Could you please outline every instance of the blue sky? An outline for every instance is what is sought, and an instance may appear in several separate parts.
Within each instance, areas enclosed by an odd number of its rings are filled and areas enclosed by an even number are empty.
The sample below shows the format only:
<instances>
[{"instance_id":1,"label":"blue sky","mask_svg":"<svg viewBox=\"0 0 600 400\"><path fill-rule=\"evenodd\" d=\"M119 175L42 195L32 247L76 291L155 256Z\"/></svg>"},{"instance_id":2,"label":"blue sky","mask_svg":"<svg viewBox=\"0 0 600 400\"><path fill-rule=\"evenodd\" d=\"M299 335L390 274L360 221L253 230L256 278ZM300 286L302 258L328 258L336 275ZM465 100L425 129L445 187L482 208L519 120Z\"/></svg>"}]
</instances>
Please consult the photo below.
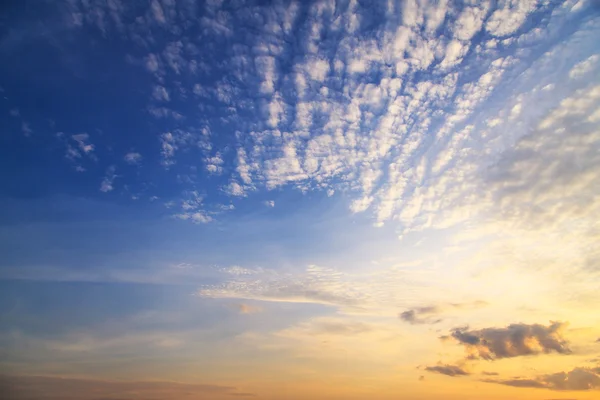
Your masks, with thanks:
<instances>
[{"instance_id":1,"label":"blue sky","mask_svg":"<svg viewBox=\"0 0 600 400\"><path fill-rule=\"evenodd\" d=\"M0 12L0 343L7 360L0 362L0 373L28 380L31 375L74 380L75 389L101 381L108 392L129 396L114 380L137 382L167 382L216 384L219 388L189 387L201 397L251 394L268 400L281 390L284 379L308 384L294 396L329 397L368 394L371 381L382 399L396 394L393 383L405 382L415 399L433 398L436 388L422 383L421 374L461 398L476 384L500 391L499 398L547 398L546 390L600 389L600 374L588 356L600 353L591 340L600 336L600 320L589 311L599 298L600 137L597 130L600 119L600 7L593 0L381 1L60 0L6 2ZM457 328L485 340L511 341L502 335L522 329L539 344L510 355L470 345ZM569 353L561 344L545 348L546 336L572 343ZM180 387L165 383L163 398L176 397ZM582 385L556 383L561 370ZM338 356L343 349L359 363L352 367ZM476 379L475 374L497 367L498 374ZM513 357L540 355L519 365ZM439 337L456 339L449 351ZM474 362L499 358L491 368ZM325 389L319 379L336 383Z\"/></svg>"}]
</instances>

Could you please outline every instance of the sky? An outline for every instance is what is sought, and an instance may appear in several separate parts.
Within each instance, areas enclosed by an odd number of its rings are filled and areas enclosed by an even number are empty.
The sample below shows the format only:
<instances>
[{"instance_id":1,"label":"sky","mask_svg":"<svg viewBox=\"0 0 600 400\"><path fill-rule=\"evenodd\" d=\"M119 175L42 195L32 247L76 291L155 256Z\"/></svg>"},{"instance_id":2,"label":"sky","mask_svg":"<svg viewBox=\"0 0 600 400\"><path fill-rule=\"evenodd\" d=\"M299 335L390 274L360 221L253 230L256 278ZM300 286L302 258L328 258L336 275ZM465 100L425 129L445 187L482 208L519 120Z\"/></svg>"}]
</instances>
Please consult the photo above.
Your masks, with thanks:
<instances>
[{"instance_id":1,"label":"sky","mask_svg":"<svg viewBox=\"0 0 600 400\"><path fill-rule=\"evenodd\" d=\"M238 398L277 400L447 399L590 400L600 397L600 23L600 2L593 0L329 0L325 1L261 0L7 0L0 7L0 392L12 400L220 400Z\"/></svg>"}]
</instances>

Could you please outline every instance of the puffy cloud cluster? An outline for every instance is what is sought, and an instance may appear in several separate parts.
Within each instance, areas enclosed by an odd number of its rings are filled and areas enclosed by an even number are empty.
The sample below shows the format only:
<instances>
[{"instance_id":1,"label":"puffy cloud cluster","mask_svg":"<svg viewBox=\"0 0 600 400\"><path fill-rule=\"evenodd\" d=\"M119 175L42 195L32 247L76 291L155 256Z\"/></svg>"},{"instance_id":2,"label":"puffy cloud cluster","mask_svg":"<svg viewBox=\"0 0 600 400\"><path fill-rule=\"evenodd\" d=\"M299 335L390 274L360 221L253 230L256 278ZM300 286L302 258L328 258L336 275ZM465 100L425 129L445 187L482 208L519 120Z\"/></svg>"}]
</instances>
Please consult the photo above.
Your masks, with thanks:
<instances>
[{"instance_id":1,"label":"puffy cloud cluster","mask_svg":"<svg viewBox=\"0 0 600 400\"><path fill-rule=\"evenodd\" d=\"M512 324L504 328L486 328L479 330L468 330L468 328L460 328L453 330L450 336L442 336L443 340L452 339L465 347L469 358L490 360L554 352L567 355L571 352L568 346L568 341L562 336L566 324L558 322L554 322L547 326L539 324Z\"/></svg>"},{"instance_id":2,"label":"puffy cloud cluster","mask_svg":"<svg viewBox=\"0 0 600 400\"><path fill-rule=\"evenodd\" d=\"M142 158L143 158L141 154L137 152L129 152L131 153L127 153L124 157L124 159L128 164L135 165L139 164L142 160Z\"/></svg>"},{"instance_id":3,"label":"puffy cloud cluster","mask_svg":"<svg viewBox=\"0 0 600 400\"><path fill-rule=\"evenodd\" d=\"M175 215L175 217L184 220L189 220L198 224L207 223L212 221L212 217L204 209L203 200L205 198L196 191L187 192L187 197L183 200L179 206L181 212ZM170 208L175 205L169 204Z\"/></svg>"},{"instance_id":4,"label":"puffy cloud cluster","mask_svg":"<svg viewBox=\"0 0 600 400\"><path fill-rule=\"evenodd\" d=\"M115 173L116 169L114 165L107 168L105 176L102 181L100 187L100 191L105 192L109 192L113 190L114 189L113 185L114 181L117 176Z\"/></svg>"},{"instance_id":5,"label":"puffy cloud cluster","mask_svg":"<svg viewBox=\"0 0 600 400\"><path fill-rule=\"evenodd\" d=\"M215 193L241 197L253 191L288 186L301 190L351 193L350 209L354 212L372 212L377 225L396 219L406 231L452 226L484 211L489 199L481 199L479 179L489 163L529 130L504 117L501 104L521 100L509 106L515 119L552 109L565 91L553 96L541 92L546 75L558 80L563 76L592 74L599 67L589 52L599 27L585 17L586 4L572 0L553 2L507 0L459 3L443 1L364 4L354 1L276 2L267 7L241 1L234 8L218 2L192 6L187 3L152 1L145 8L114 0L110 8L101 2L72 1L68 3L75 29L88 23L104 35L116 31L145 54L137 63L155 80L148 90L149 113L161 119L161 126L171 126L159 134L163 165L174 171L190 166L177 156L184 151L201 153L193 161L212 175L224 175L229 185L215 184ZM557 39L556 32L575 21L581 26L577 33ZM556 62L571 59L571 64ZM214 163L216 156L224 163Z\"/></svg>"}]
</instances>

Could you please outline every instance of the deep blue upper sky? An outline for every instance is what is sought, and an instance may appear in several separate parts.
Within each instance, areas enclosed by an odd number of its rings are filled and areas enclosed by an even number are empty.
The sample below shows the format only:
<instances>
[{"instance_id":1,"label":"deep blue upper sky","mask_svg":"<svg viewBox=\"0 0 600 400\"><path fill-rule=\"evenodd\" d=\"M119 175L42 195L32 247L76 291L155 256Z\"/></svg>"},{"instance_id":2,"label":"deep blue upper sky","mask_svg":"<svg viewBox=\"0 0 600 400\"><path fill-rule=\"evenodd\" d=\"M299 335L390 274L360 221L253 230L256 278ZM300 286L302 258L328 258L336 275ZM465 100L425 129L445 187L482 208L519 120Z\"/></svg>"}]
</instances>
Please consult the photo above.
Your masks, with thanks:
<instances>
[{"instance_id":1,"label":"deep blue upper sky","mask_svg":"<svg viewBox=\"0 0 600 400\"><path fill-rule=\"evenodd\" d=\"M389 233L401 236L437 224L444 229L457 222L452 215L465 197L475 201L481 190L456 184L468 169L479 180L513 143L532 129L528 122L553 107L593 75L598 10L595 3L535 2L460 2L422 7L412 3L356 2L137 1L133 2L72 0L56 2L9 2L3 5L0 23L1 150L1 221L7 228L5 246L8 264L33 266L39 257L63 268L74 263L71 253L58 251L68 242L98 262L103 248L118 251L180 243L187 253L198 238L209 248L236 248L241 258L268 253L271 245L306 255L303 244L310 243L316 253L329 251L336 233L348 226L386 225ZM234 262L226 251L204 256L207 263ZM583 65L580 79L559 85L576 65ZM37 238L37 250L21 242L19 234ZM319 220L334 221L314 230ZM248 244L268 239L277 244ZM50 256L40 249L55 248ZM50 239L45 228L57 232Z\"/></svg>"},{"instance_id":2,"label":"deep blue upper sky","mask_svg":"<svg viewBox=\"0 0 600 400\"><path fill-rule=\"evenodd\" d=\"M0 181L7 267L40 264L38 258L63 268L77 264L67 249L77 249L93 265L119 251L176 246L186 253L198 248L236 249L202 255L207 263L230 263L235 259L258 260L275 246L294 259L305 256L308 243L315 253L332 251L337 232L348 226L384 225L398 236L431 225L433 203L422 203L427 190L448 203L437 207L441 227L464 194L456 196L456 177L468 162L484 167L495 162L507 147L530 129L525 122L511 123L516 117L531 118L557 105L563 95L583 84L584 78L563 87L554 83L598 50L594 37L596 9L595 3L522 2L515 6L473 2L422 8L409 2L395 5L382 2L264 2L78 1L7 3L2 8L0 52L1 122ZM524 96L530 93L537 110L524 108ZM35 244L20 244L22 235L30 236ZM353 246L364 239L354 238L343 246ZM509 122L508 134L500 121Z\"/></svg>"},{"instance_id":3,"label":"deep blue upper sky","mask_svg":"<svg viewBox=\"0 0 600 400\"><path fill-rule=\"evenodd\" d=\"M518 42L511 37L547 25L563 4L555 2L512 13L516 25L506 33L492 25L493 8L482 6L479 13L465 13L466 25L454 25L453 14L460 15L461 6L442 17L429 17L420 29L422 37L435 38L436 43L424 42L412 33L398 31L403 19L413 18L408 11L396 10L397 17L391 17L384 2L323 5L252 2L179 3L141 2L114 3L65 1L32 3L14 1L3 6L0 78L2 90L2 169L2 189L6 195L30 198L65 194L123 201L132 197L145 204L156 196L164 203L195 190L213 205L202 212L218 213L218 206L230 206L229 193L260 195L264 188L295 186L304 190L351 189L366 198L387 178L373 179L375 174L399 156L395 146L407 140L395 124L390 137L359 143L346 134L335 148L320 141L338 129L347 130L355 114L335 115L355 103L362 114L357 122L358 136L372 137L394 98L380 98L379 87L409 97L418 83L456 82L429 107L431 117L411 112L404 123L409 128L429 118L431 128L423 131L423 142L430 142L464 85L477 80L495 58L519 55L504 75L515 75L521 63L528 64L557 40L577 30L593 13L592 9L567 16L544 37ZM511 94L507 85L496 85L489 101ZM249 177L239 172L244 159L249 166ZM422 143L412 160L424 152L428 143ZM99 191L105 176L111 190ZM488 22L481 31L481 18L488 15ZM372 146L382 148L380 155L373 152ZM343 159L328 154L344 152ZM493 40L495 48L483 46ZM474 114L457 125L465 125Z\"/></svg>"}]
</instances>

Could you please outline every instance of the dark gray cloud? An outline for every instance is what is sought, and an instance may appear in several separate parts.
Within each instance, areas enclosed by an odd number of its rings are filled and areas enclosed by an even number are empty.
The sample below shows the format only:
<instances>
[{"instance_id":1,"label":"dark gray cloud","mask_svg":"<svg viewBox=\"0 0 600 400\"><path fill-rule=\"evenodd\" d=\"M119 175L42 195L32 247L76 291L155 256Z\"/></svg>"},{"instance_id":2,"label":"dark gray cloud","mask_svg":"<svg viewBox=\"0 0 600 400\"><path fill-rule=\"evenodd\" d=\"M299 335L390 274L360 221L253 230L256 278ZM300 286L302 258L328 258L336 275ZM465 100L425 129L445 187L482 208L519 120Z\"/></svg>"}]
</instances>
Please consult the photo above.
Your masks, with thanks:
<instances>
[{"instance_id":1,"label":"dark gray cloud","mask_svg":"<svg viewBox=\"0 0 600 400\"><path fill-rule=\"evenodd\" d=\"M494 372L482 371L481 374L487 376L497 376L500 375L496 372Z\"/></svg>"},{"instance_id":2,"label":"dark gray cloud","mask_svg":"<svg viewBox=\"0 0 600 400\"><path fill-rule=\"evenodd\" d=\"M442 318L436 318L436 316L448 310L455 309L465 309L478 308L487 305L487 303L483 301L474 301L476 302L464 303L451 303L444 305L426 306L413 308L405 311L399 314L399 318L405 322L415 325L420 324L435 324L441 322Z\"/></svg>"},{"instance_id":3,"label":"dark gray cloud","mask_svg":"<svg viewBox=\"0 0 600 400\"><path fill-rule=\"evenodd\" d=\"M491 380L484 380L484 382L495 383L502 384L508 386L526 388L545 388L545 386L540 382L534 379L512 379L508 380L497 380L499 381Z\"/></svg>"},{"instance_id":4,"label":"dark gray cloud","mask_svg":"<svg viewBox=\"0 0 600 400\"><path fill-rule=\"evenodd\" d=\"M438 313L439 311L437 307L421 307L419 308L413 309L402 312L399 316L400 319L411 324L433 324L437 323L441 321L441 319L426 316Z\"/></svg>"},{"instance_id":5,"label":"dark gray cloud","mask_svg":"<svg viewBox=\"0 0 600 400\"><path fill-rule=\"evenodd\" d=\"M561 372L552 374L542 375L533 378L523 379L497 380L488 379L483 381L516 387L527 388L541 388L560 391L566 390L573 391L600 390L600 368L576 368L568 372Z\"/></svg>"},{"instance_id":6,"label":"dark gray cloud","mask_svg":"<svg viewBox=\"0 0 600 400\"><path fill-rule=\"evenodd\" d=\"M441 374L454 377L455 376L465 376L471 374L459 366L453 365L444 364L446 365L442 365L427 367L424 369L427 371Z\"/></svg>"},{"instance_id":7,"label":"dark gray cloud","mask_svg":"<svg viewBox=\"0 0 600 400\"><path fill-rule=\"evenodd\" d=\"M512 324L504 328L487 328L479 330L470 330L466 327L454 329L449 336L442 336L441 340L454 340L465 346L469 359L485 359L489 360L547 353L553 352L564 354L570 353L567 340L562 336L565 324L560 322L553 322L547 326L539 324Z\"/></svg>"}]
</instances>

